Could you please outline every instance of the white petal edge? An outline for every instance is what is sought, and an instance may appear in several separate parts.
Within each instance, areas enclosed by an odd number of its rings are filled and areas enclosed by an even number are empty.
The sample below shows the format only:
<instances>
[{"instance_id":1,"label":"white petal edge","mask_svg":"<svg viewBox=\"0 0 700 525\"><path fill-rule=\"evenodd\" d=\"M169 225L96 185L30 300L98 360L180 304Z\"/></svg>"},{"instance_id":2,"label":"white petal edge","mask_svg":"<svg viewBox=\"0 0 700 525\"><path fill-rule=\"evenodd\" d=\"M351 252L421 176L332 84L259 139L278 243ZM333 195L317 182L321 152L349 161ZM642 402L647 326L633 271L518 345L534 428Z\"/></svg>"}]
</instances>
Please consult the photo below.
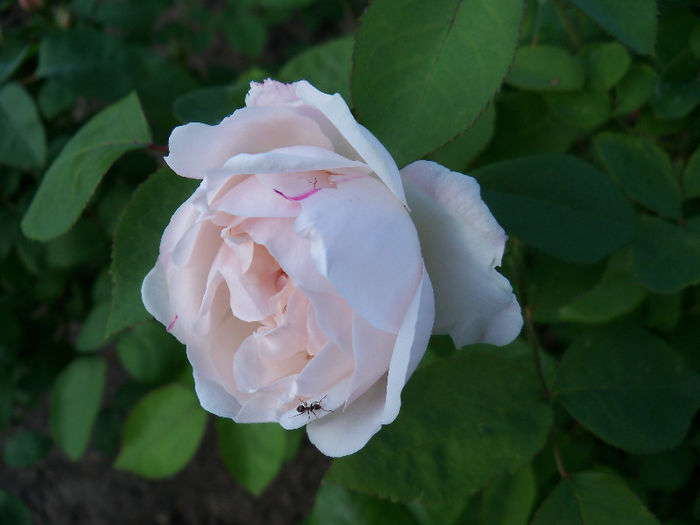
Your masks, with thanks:
<instances>
[{"instance_id":1,"label":"white petal edge","mask_svg":"<svg viewBox=\"0 0 700 525\"><path fill-rule=\"evenodd\" d=\"M331 457L340 457L354 453L364 447L374 434L380 430L382 425L391 423L398 415L401 402L400 394L406 382L416 368L426 349L433 320L434 310L432 288L427 273L423 271L423 277L403 322L395 344L388 374L383 376L362 395L343 410L339 410L307 425L307 431L310 441L323 453Z\"/></svg>"},{"instance_id":2,"label":"white petal edge","mask_svg":"<svg viewBox=\"0 0 700 525\"><path fill-rule=\"evenodd\" d=\"M196 122L177 127L172 132L169 138L169 155L164 158L165 162L179 175L190 178L202 179L207 170L221 167L226 160L237 154L244 153L260 153L273 149L290 146L309 145L333 150L333 145L323 133L316 122L287 108L277 107L250 107L237 110L231 116L224 118L218 125L209 125Z\"/></svg>"},{"instance_id":3,"label":"white petal edge","mask_svg":"<svg viewBox=\"0 0 700 525\"><path fill-rule=\"evenodd\" d=\"M338 292L359 315L375 326L387 332L396 333L421 277L422 265L419 240L409 214L401 204L381 182L371 177L360 177L337 184L337 189L324 189L302 201L302 211L295 221L295 228L299 235L309 240L311 257L318 271L327 278Z\"/></svg>"},{"instance_id":4,"label":"white petal edge","mask_svg":"<svg viewBox=\"0 0 700 525\"><path fill-rule=\"evenodd\" d=\"M336 128L340 133L374 171L377 175L403 204L408 206L401 179L396 163L390 154L374 135L363 126L356 121L346 103L339 94L330 95L320 91L306 81L302 80L293 84L297 95L305 103L319 110Z\"/></svg>"},{"instance_id":5,"label":"white petal edge","mask_svg":"<svg viewBox=\"0 0 700 525\"><path fill-rule=\"evenodd\" d=\"M473 178L450 170L436 163L428 161L417 161L405 167L401 172L412 211L411 215L418 231L424 258L435 290L436 313L434 331L438 333L449 333L458 347L478 342L503 345L517 337L522 327L522 317L509 281L494 269L500 264L507 237L480 197L479 185Z\"/></svg>"},{"instance_id":6,"label":"white petal edge","mask_svg":"<svg viewBox=\"0 0 700 525\"><path fill-rule=\"evenodd\" d=\"M382 417L386 392L386 379L383 377L372 386L369 390L343 411L339 410L307 424L307 434L310 441L324 454L330 457L342 457L356 452L365 446L372 436L378 432L382 425Z\"/></svg>"},{"instance_id":7,"label":"white petal edge","mask_svg":"<svg viewBox=\"0 0 700 525\"><path fill-rule=\"evenodd\" d=\"M382 420L383 424L391 423L398 415L401 404L401 392L406 383L417 367L426 350L434 322L435 310L434 295L430 277L424 267L421 280L398 333L394 347L388 373L386 399Z\"/></svg>"}]
</instances>

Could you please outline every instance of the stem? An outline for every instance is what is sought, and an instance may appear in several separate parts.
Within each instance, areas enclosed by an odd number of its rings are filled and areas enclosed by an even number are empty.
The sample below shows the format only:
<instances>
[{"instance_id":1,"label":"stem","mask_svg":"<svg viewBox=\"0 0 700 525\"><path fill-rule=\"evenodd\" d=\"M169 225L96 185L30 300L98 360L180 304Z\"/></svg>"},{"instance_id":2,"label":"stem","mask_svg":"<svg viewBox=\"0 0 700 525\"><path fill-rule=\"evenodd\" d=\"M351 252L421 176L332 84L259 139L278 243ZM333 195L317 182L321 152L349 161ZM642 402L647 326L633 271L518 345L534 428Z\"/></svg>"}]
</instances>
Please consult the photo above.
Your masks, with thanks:
<instances>
[{"instance_id":1,"label":"stem","mask_svg":"<svg viewBox=\"0 0 700 525\"><path fill-rule=\"evenodd\" d=\"M560 448L558 443L557 436L557 430L554 424L551 431L553 450L555 461L559 472L563 479L569 479L569 474L564 464Z\"/></svg>"},{"instance_id":2,"label":"stem","mask_svg":"<svg viewBox=\"0 0 700 525\"><path fill-rule=\"evenodd\" d=\"M551 394L548 389L544 375L541 357L539 351L540 346L532 321L532 309L528 306L524 306L524 318L527 336L529 342L531 347L537 374L542 386L545 396L548 401L551 397Z\"/></svg>"},{"instance_id":3,"label":"stem","mask_svg":"<svg viewBox=\"0 0 700 525\"><path fill-rule=\"evenodd\" d=\"M150 150L164 153L168 153L170 151L169 150L168 146L151 143L147 146Z\"/></svg>"},{"instance_id":4,"label":"stem","mask_svg":"<svg viewBox=\"0 0 700 525\"><path fill-rule=\"evenodd\" d=\"M523 260L523 254L524 250L522 245L514 238L515 271L517 282L517 286L520 300L523 305L524 323L527 337L530 344L537 375L541 384L544 394L546 400L551 403L552 395L548 388L544 374L542 360L540 356L540 344L532 320L532 309L528 304L526 290L526 284ZM569 479L569 474L564 463L557 437L558 430L555 423L553 422L550 432L552 440L553 452L558 471L563 479Z\"/></svg>"}]
</instances>

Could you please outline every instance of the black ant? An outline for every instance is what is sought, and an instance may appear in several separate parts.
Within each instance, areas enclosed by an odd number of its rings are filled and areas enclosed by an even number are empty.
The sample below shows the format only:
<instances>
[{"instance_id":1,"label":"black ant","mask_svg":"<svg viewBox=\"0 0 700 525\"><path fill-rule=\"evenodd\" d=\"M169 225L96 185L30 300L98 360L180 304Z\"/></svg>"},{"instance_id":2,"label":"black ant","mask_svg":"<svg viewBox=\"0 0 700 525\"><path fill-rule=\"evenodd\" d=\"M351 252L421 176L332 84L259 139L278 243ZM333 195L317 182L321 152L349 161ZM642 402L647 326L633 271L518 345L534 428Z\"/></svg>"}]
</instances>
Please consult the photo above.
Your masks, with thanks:
<instances>
[{"instance_id":1,"label":"black ant","mask_svg":"<svg viewBox=\"0 0 700 525\"><path fill-rule=\"evenodd\" d=\"M302 403L296 407L297 415L292 417L296 417L306 413L310 420L310 415L312 415L316 418L318 418L316 411L333 412L333 410L324 409L321 403L328 395L324 395L320 400L307 402L300 399L298 400Z\"/></svg>"}]
</instances>

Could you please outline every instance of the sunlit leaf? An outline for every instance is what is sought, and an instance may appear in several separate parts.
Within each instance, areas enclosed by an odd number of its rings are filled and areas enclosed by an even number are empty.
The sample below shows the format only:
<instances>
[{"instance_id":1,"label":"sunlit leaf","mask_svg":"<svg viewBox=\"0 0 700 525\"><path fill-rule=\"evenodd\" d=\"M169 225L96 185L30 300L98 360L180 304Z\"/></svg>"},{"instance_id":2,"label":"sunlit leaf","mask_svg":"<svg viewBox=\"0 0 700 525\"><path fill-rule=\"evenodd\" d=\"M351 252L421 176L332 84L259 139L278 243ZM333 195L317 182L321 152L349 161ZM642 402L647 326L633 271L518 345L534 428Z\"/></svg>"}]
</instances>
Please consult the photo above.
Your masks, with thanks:
<instances>
[{"instance_id":1,"label":"sunlit leaf","mask_svg":"<svg viewBox=\"0 0 700 525\"><path fill-rule=\"evenodd\" d=\"M470 126L497 91L511 63L517 41L520 21L524 12L522 2L515 0L482 0L467 2L456 0L441 0L433 2L394 0L376 0L370 4L357 33L351 84L353 100L360 121L378 137L394 156L400 167L435 149Z\"/></svg>"},{"instance_id":2,"label":"sunlit leaf","mask_svg":"<svg viewBox=\"0 0 700 525\"><path fill-rule=\"evenodd\" d=\"M175 383L150 392L147 396L140 400L130 413L125 423L120 452L114 463L114 468L126 470L147 478L161 478L171 476L183 468L195 454L203 435L206 421L206 414L201 408L191 387Z\"/></svg>"},{"instance_id":3,"label":"sunlit leaf","mask_svg":"<svg viewBox=\"0 0 700 525\"><path fill-rule=\"evenodd\" d=\"M98 113L71 138L45 174L40 186L22 221L23 232L30 238L45 241L58 236L65 232L75 223L92 194L106 172L116 159L128 151L150 144L150 133L136 94L131 94L120 101Z\"/></svg>"},{"instance_id":4,"label":"sunlit leaf","mask_svg":"<svg viewBox=\"0 0 700 525\"><path fill-rule=\"evenodd\" d=\"M104 387L106 372L106 364L102 359L91 357L75 359L70 365L63 370L57 378L52 389L50 405L50 424L53 437L69 458L73 460L79 459L86 449L100 404Z\"/></svg>"}]
</instances>

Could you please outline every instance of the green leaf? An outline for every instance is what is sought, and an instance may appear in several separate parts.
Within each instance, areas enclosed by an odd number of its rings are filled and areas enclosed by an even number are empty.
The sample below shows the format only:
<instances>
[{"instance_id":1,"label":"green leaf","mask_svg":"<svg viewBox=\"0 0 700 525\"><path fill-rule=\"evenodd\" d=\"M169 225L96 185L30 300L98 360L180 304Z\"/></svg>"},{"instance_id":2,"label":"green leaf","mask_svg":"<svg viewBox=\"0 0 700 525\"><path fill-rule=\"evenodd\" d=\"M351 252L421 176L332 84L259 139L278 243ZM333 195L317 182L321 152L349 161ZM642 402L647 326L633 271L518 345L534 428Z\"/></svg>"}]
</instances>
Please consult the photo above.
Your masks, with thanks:
<instances>
[{"instance_id":1,"label":"green leaf","mask_svg":"<svg viewBox=\"0 0 700 525\"><path fill-rule=\"evenodd\" d=\"M575 5L588 16L597 22L616 38L639 54L653 55L655 46L657 27L657 9L655 0L628 0L624 2L620 2L605 0L571 0Z\"/></svg>"},{"instance_id":2,"label":"green leaf","mask_svg":"<svg viewBox=\"0 0 700 525\"><path fill-rule=\"evenodd\" d=\"M104 387L106 372L106 364L102 359L90 357L75 359L58 375L53 387L50 403L50 425L53 436L58 445L64 450L69 458L74 461L80 458L86 449L99 408Z\"/></svg>"},{"instance_id":3,"label":"green leaf","mask_svg":"<svg viewBox=\"0 0 700 525\"><path fill-rule=\"evenodd\" d=\"M254 59L260 55L264 48L267 37L267 31L263 19L258 15L252 12L231 11L229 16L224 15L224 23L222 29L225 36L234 49L249 58Z\"/></svg>"},{"instance_id":4,"label":"green leaf","mask_svg":"<svg viewBox=\"0 0 700 525\"><path fill-rule=\"evenodd\" d=\"M286 459L287 445L287 431L277 424L238 424L231 420L219 418L216 422L218 437L219 451L227 467L237 482L257 497L261 494L277 475Z\"/></svg>"},{"instance_id":5,"label":"green leaf","mask_svg":"<svg viewBox=\"0 0 700 525\"><path fill-rule=\"evenodd\" d=\"M694 55L698 58L700 58L700 21L696 21L694 26L691 32L689 40L689 46Z\"/></svg>"},{"instance_id":6,"label":"green leaf","mask_svg":"<svg viewBox=\"0 0 700 525\"><path fill-rule=\"evenodd\" d=\"M103 32L85 28L74 28L66 31L55 32L41 41L39 52L39 62L36 76L43 78L54 78L59 80L76 94L108 100L125 95L132 87L132 81L129 72L130 56L122 41Z\"/></svg>"},{"instance_id":7,"label":"green leaf","mask_svg":"<svg viewBox=\"0 0 700 525\"><path fill-rule=\"evenodd\" d=\"M540 95L534 93L521 91L498 96L496 109L498 117L498 123L493 137L483 154L476 163L486 163L499 161L511 158L542 153L562 153L566 152L580 133L580 131L552 115L547 106Z\"/></svg>"},{"instance_id":8,"label":"green leaf","mask_svg":"<svg viewBox=\"0 0 700 525\"><path fill-rule=\"evenodd\" d=\"M607 322L631 311L639 305L647 294L646 290L641 286L635 278L630 250L625 250L612 256L602 277L593 287L577 297L559 310L560 318L567 321L590 323L602 323Z\"/></svg>"},{"instance_id":9,"label":"green leaf","mask_svg":"<svg viewBox=\"0 0 700 525\"><path fill-rule=\"evenodd\" d=\"M587 45L581 52L581 57L586 65L588 77L591 86L597 90L607 91L613 87L624 77L631 63L631 59L628 52L622 45L617 42L610 42L608 43L595 43Z\"/></svg>"},{"instance_id":10,"label":"green leaf","mask_svg":"<svg viewBox=\"0 0 700 525\"><path fill-rule=\"evenodd\" d=\"M615 88L615 102L614 115L621 115L626 114L638 109L648 102L652 96L657 77L656 71L651 67L647 65L633 65Z\"/></svg>"},{"instance_id":11,"label":"green leaf","mask_svg":"<svg viewBox=\"0 0 700 525\"><path fill-rule=\"evenodd\" d=\"M694 284L700 281L700 232L695 231L688 227L677 226L656 217L642 216L639 222L639 233L634 245L634 261L637 277L641 283L650 289L658 292L667 293L676 292L689 285Z\"/></svg>"},{"instance_id":12,"label":"green leaf","mask_svg":"<svg viewBox=\"0 0 700 525\"><path fill-rule=\"evenodd\" d=\"M111 271L114 283L111 313L107 324L107 336L135 323L150 318L141 301L141 285L144 277L155 263L158 253L159 241L173 213L194 190L199 181L177 176L168 168L162 168L140 185L126 209L116 230L112 256Z\"/></svg>"},{"instance_id":13,"label":"green leaf","mask_svg":"<svg viewBox=\"0 0 700 525\"><path fill-rule=\"evenodd\" d=\"M700 102L700 79L698 73L700 69L700 60L687 50L665 68L661 73L653 93L652 107L657 117L664 119L677 119L687 116Z\"/></svg>"},{"instance_id":14,"label":"green leaf","mask_svg":"<svg viewBox=\"0 0 700 525\"><path fill-rule=\"evenodd\" d=\"M700 147L693 154L689 160L683 172L682 184L683 188L683 196L687 199L689 198L700 197Z\"/></svg>"},{"instance_id":15,"label":"green leaf","mask_svg":"<svg viewBox=\"0 0 700 525\"><path fill-rule=\"evenodd\" d=\"M544 100L551 113L564 123L579 129L587 131L602 125L610 118L610 101L607 93L600 91L582 91L584 92L550 93L543 96Z\"/></svg>"},{"instance_id":16,"label":"green leaf","mask_svg":"<svg viewBox=\"0 0 700 525\"><path fill-rule=\"evenodd\" d=\"M27 508L22 501L11 494L0 489L0 523L11 525L32 525L33 521L31 513Z\"/></svg>"},{"instance_id":17,"label":"green leaf","mask_svg":"<svg viewBox=\"0 0 700 525\"><path fill-rule=\"evenodd\" d=\"M29 54L29 49L26 45L18 44L7 44L7 42L1 50L0 48L0 84L12 76Z\"/></svg>"},{"instance_id":18,"label":"green leaf","mask_svg":"<svg viewBox=\"0 0 700 525\"><path fill-rule=\"evenodd\" d=\"M49 266L62 269L83 264L98 263L105 259L108 247L107 242L103 234L94 223L86 219L80 219L72 229L65 234L48 242L46 246L46 261Z\"/></svg>"},{"instance_id":19,"label":"green leaf","mask_svg":"<svg viewBox=\"0 0 700 525\"><path fill-rule=\"evenodd\" d=\"M646 489L659 490L670 493L680 490L689 480L694 469L695 458L690 443L686 442L679 447L656 454L641 456L633 459L634 465L638 470L638 479Z\"/></svg>"},{"instance_id":20,"label":"green leaf","mask_svg":"<svg viewBox=\"0 0 700 525\"><path fill-rule=\"evenodd\" d=\"M420 525L463 525L477 523L479 513L478 500L477 496L470 498L462 498L455 501L445 502L438 504L424 504L417 501L409 502L406 506L418 523Z\"/></svg>"},{"instance_id":21,"label":"green leaf","mask_svg":"<svg viewBox=\"0 0 700 525\"><path fill-rule=\"evenodd\" d=\"M653 453L678 445L687 433L692 418L700 405L700 376L683 366L664 341L638 328L630 326L596 332L589 332L576 340L567 350L560 364L559 373L554 391L567 409L580 423L608 443L633 453Z\"/></svg>"},{"instance_id":22,"label":"green leaf","mask_svg":"<svg viewBox=\"0 0 700 525\"><path fill-rule=\"evenodd\" d=\"M174 101L173 110L176 117L182 122L201 122L212 125L217 124L225 117L231 115L235 109L243 107L245 96L249 89L250 80L262 80L266 75L263 70L253 69L231 85L207 87L195 90L179 97Z\"/></svg>"},{"instance_id":23,"label":"green leaf","mask_svg":"<svg viewBox=\"0 0 700 525\"><path fill-rule=\"evenodd\" d=\"M23 168L42 167L46 158L46 141L45 132L33 100L27 92L20 84L12 83L4 86L0 91L0 164Z\"/></svg>"},{"instance_id":24,"label":"green leaf","mask_svg":"<svg viewBox=\"0 0 700 525\"><path fill-rule=\"evenodd\" d=\"M493 104L485 112L481 114L472 126L436 151L427 157L455 171L462 172L469 164L486 146L493 136L495 126L496 114Z\"/></svg>"},{"instance_id":25,"label":"green leaf","mask_svg":"<svg viewBox=\"0 0 700 525\"><path fill-rule=\"evenodd\" d=\"M374 525L378 524L389 525L417 525L416 519L400 504L347 490L334 484L324 483L319 489L309 521L309 525Z\"/></svg>"},{"instance_id":26,"label":"green leaf","mask_svg":"<svg viewBox=\"0 0 700 525\"><path fill-rule=\"evenodd\" d=\"M536 250L528 250L528 256L526 294L528 298L528 306L532 307L534 321L540 323L552 323L561 321L560 316L560 309L564 307L589 290L601 279L604 269L602 262L597 264L574 264L556 259Z\"/></svg>"},{"instance_id":27,"label":"green leaf","mask_svg":"<svg viewBox=\"0 0 700 525\"><path fill-rule=\"evenodd\" d=\"M147 478L161 478L171 476L186 466L195 453L203 436L206 420L206 414L201 408L194 393L190 387L175 383L152 391L138 402L129 415L125 423L121 449L114 463L115 468L129 471Z\"/></svg>"},{"instance_id":28,"label":"green leaf","mask_svg":"<svg viewBox=\"0 0 700 525\"><path fill-rule=\"evenodd\" d=\"M402 408L397 420L377 435L359 453L334 461L327 475L327 481L369 494L401 501L418 500L429 504L462 498L476 491L501 474L515 471L525 464L544 446L551 423L552 416L534 372L524 373L522 368L499 357L478 352L459 353L455 358L440 360L419 369L404 390Z\"/></svg>"},{"instance_id":29,"label":"green leaf","mask_svg":"<svg viewBox=\"0 0 700 525\"><path fill-rule=\"evenodd\" d=\"M81 352L91 352L102 348L107 345L109 341L105 338L107 322L110 311L110 302L102 302L95 305L87 316L75 342L76 348Z\"/></svg>"},{"instance_id":30,"label":"green leaf","mask_svg":"<svg viewBox=\"0 0 700 525\"><path fill-rule=\"evenodd\" d=\"M527 90L544 91L571 91L583 89L584 80L584 71L579 61L564 49L559 47L548 45L522 47L517 51L513 65L506 79L507 83L516 87Z\"/></svg>"},{"instance_id":31,"label":"green leaf","mask_svg":"<svg viewBox=\"0 0 700 525\"><path fill-rule=\"evenodd\" d=\"M46 457L50 451L53 443L50 437L41 432L30 430L21 430L6 441L4 445L3 456L4 461L7 465L15 467L26 467L34 465Z\"/></svg>"},{"instance_id":32,"label":"green leaf","mask_svg":"<svg viewBox=\"0 0 700 525\"><path fill-rule=\"evenodd\" d=\"M575 473L568 479L562 480L541 505L531 525L661 525L659 521L648 511L637 497L618 477L608 473L592 472Z\"/></svg>"},{"instance_id":33,"label":"green leaf","mask_svg":"<svg viewBox=\"0 0 700 525\"><path fill-rule=\"evenodd\" d=\"M483 197L494 215L506 230L520 237L527 243L565 261L588 263L601 259L632 239L634 232L634 216L631 206L625 197L610 179L589 164L573 157L562 155L539 155L496 163L478 169L473 174L481 184Z\"/></svg>"},{"instance_id":34,"label":"green leaf","mask_svg":"<svg viewBox=\"0 0 700 525\"><path fill-rule=\"evenodd\" d=\"M353 36L345 36L311 48L288 61L280 71L278 77L282 82L291 82L306 79L321 91L328 93L339 93L346 102L350 103L350 79L352 64Z\"/></svg>"},{"instance_id":35,"label":"green leaf","mask_svg":"<svg viewBox=\"0 0 700 525\"><path fill-rule=\"evenodd\" d=\"M502 476L487 486L484 490L482 498L481 517L481 523L492 525L526 525L536 499L536 482L534 472L530 465L514 475Z\"/></svg>"},{"instance_id":36,"label":"green leaf","mask_svg":"<svg viewBox=\"0 0 700 525\"><path fill-rule=\"evenodd\" d=\"M73 107L77 99L76 95L73 92L58 81L50 79L43 83L38 92L38 102L42 115L47 119L53 119L61 113Z\"/></svg>"},{"instance_id":37,"label":"green leaf","mask_svg":"<svg viewBox=\"0 0 700 525\"><path fill-rule=\"evenodd\" d=\"M658 332L671 332L676 326L680 318L682 306L682 292L673 293L650 293L646 302L644 311L645 317L645 326L649 329Z\"/></svg>"},{"instance_id":38,"label":"green leaf","mask_svg":"<svg viewBox=\"0 0 700 525\"><path fill-rule=\"evenodd\" d=\"M516 0L482 0L467 2L459 0L439 0L433 3L416 0L375 0L367 9L357 34L354 55L354 66L351 79L351 91L359 120L377 136L394 156L398 165L402 166L434 150L470 126L486 106L500 86L511 62L517 43L520 22L523 15L523 2Z\"/></svg>"},{"instance_id":39,"label":"green leaf","mask_svg":"<svg viewBox=\"0 0 700 525\"><path fill-rule=\"evenodd\" d=\"M674 176L670 160L664 151L646 139L620 134L605 132L595 136L592 143L596 153L607 170L634 199L655 211L666 216L677 218L681 215L681 197L679 184Z\"/></svg>"},{"instance_id":40,"label":"green leaf","mask_svg":"<svg viewBox=\"0 0 700 525\"><path fill-rule=\"evenodd\" d=\"M46 173L22 221L22 228L25 235L33 239L45 241L58 236L65 232L75 223L103 176L116 159L128 151L150 144L150 133L136 95L133 93L97 114L71 138Z\"/></svg>"},{"instance_id":41,"label":"green leaf","mask_svg":"<svg viewBox=\"0 0 700 525\"><path fill-rule=\"evenodd\" d=\"M159 384L172 380L180 373L187 363L184 346L168 333L161 324L149 321L136 326L128 333L121 337L117 345L117 353L122 364L132 377L144 383Z\"/></svg>"}]
</instances>

